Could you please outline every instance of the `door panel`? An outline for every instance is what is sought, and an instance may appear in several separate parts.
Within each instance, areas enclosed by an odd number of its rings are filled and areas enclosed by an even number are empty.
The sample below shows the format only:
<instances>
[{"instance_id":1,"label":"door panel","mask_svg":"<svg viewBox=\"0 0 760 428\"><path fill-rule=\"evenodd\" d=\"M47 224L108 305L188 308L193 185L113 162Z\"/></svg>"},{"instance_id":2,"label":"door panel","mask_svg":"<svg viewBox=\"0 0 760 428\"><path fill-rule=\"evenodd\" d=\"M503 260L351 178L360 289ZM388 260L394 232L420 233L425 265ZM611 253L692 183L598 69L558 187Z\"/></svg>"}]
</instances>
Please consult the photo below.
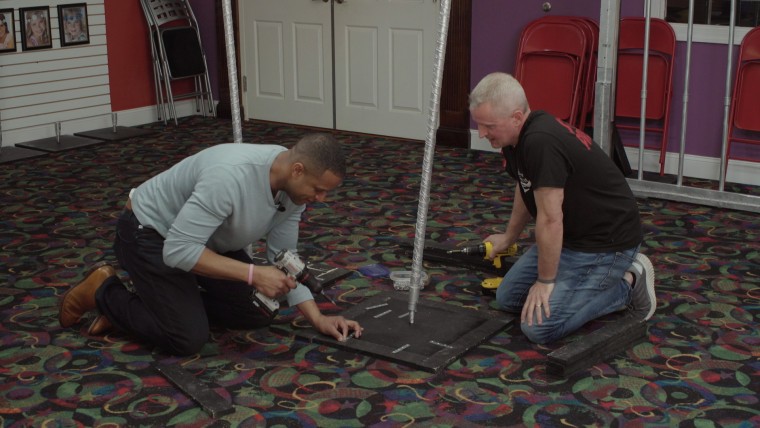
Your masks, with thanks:
<instances>
[{"instance_id":1,"label":"door panel","mask_svg":"<svg viewBox=\"0 0 760 428\"><path fill-rule=\"evenodd\" d=\"M257 62L256 63L255 86L256 95L262 97L267 97L278 100L283 100L285 95L283 79L284 75L284 60L282 55L283 35L282 23L272 22L254 22L257 37L255 49Z\"/></svg>"},{"instance_id":2,"label":"door panel","mask_svg":"<svg viewBox=\"0 0 760 428\"><path fill-rule=\"evenodd\" d=\"M367 28L347 26L346 31L347 44L348 48L345 57L349 59L346 64L348 79L336 78L337 83L343 81L348 88L346 92L346 104L354 108L363 109L378 109L377 95L379 84L377 77L377 30L373 28Z\"/></svg>"},{"instance_id":3,"label":"door panel","mask_svg":"<svg viewBox=\"0 0 760 428\"><path fill-rule=\"evenodd\" d=\"M391 35L392 42L391 57L391 97L389 105L391 111L405 111L417 114L424 113L423 99L425 90L430 91L429 87L425 89L423 75L425 65L422 56L424 52L424 32L419 30L392 30ZM409 88L416 88L410 91ZM432 74L432 65L430 70Z\"/></svg>"},{"instance_id":4,"label":"door panel","mask_svg":"<svg viewBox=\"0 0 760 428\"><path fill-rule=\"evenodd\" d=\"M241 48L247 85L244 96L245 110L251 118L327 128L333 128L332 56L331 51L331 4L320 1L296 0L252 0L240 2L242 33Z\"/></svg>"},{"instance_id":5,"label":"door panel","mask_svg":"<svg viewBox=\"0 0 760 428\"><path fill-rule=\"evenodd\" d=\"M343 3L334 5L335 49L335 95L336 125L337 129L424 140L426 134L433 69L434 48L437 35L438 1L430 0L347 0Z\"/></svg>"},{"instance_id":6,"label":"door panel","mask_svg":"<svg viewBox=\"0 0 760 428\"><path fill-rule=\"evenodd\" d=\"M321 48L323 32L321 26L306 24L298 24L294 26L296 46L294 58L296 62L294 69L296 75L295 84L295 101L318 103L324 105L326 99L324 90L332 88L325 88L325 75L324 71L326 66L325 60L326 52Z\"/></svg>"}]
</instances>

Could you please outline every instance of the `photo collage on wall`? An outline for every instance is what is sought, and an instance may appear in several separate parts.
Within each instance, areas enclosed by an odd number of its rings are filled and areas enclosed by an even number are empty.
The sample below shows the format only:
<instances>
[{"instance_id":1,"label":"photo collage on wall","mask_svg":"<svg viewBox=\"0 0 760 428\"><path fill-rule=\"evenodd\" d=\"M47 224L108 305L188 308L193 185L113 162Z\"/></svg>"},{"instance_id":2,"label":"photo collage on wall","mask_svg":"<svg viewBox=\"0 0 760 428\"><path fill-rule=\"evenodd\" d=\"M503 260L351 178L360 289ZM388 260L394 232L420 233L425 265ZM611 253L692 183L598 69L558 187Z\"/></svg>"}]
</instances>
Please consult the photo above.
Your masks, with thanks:
<instances>
[{"instance_id":1,"label":"photo collage on wall","mask_svg":"<svg viewBox=\"0 0 760 428\"><path fill-rule=\"evenodd\" d=\"M53 47L53 37L50 23L51 19L49 6L36 6L32 7L19 8L18 12L20 36L17 41L16 37L15 18L14 9L0 9L0 53L15 52L20 44L22 52L41 49L49 49ZM86 3L57 5L60 47L65 47L90 43L87 9Z\"/></svg>"}]
</instances>

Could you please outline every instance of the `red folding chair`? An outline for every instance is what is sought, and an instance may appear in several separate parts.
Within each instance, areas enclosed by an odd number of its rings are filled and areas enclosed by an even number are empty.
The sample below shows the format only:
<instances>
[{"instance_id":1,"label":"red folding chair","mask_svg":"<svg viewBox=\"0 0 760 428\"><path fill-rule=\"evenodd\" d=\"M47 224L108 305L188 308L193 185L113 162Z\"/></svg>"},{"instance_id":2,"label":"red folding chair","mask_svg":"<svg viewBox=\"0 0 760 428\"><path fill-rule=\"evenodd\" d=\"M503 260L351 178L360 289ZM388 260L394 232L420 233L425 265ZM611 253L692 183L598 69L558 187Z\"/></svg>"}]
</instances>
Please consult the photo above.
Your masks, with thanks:
<instances>
[{"instance_id":1,"label":"red folding chair","mask_svg":"<svg viewBox=\"0 0 760 428\"><path fill-rule=\"evenodd\" d=\"M568 23L576 25L583 33L586 40L586 50L584 54L584 67L581 78L580 92L577 97L579 104L577 108L578 113L576 122L571 124L580 129L585 129L586 126L590 126L592 121L589 116L593 109L594 99L593 101L596 71L599 30L598 24L593 20L589 18L576 16L547 16L540 19L545 22L556 22L565 24Z\"/></svg>"},{"instance_id":2,"label":"red folding chair","mask_svg":"<svg viewBox=\"0 0 760 428\"><path fill-rule=\"evenodd\" d=\"M659 133L661 137L658 144L645 147L660 150L660 174L664 175L665 158L667 147L672 91L672 79L676 37L671 27L665 20L651 17L647 79L647 94L645 116L645 132ZM634 17L620 19L615 112L615 118L641 119L641 96L645 33L645 18ZM640 123L626 123L616 120L616 125L619 129L640 130ZM638 144L628 143L629 146L638 146Z\"/></svg>"},{"instance_id":3,"label":"red folding chair","mask_svg":"<svg viewBox=\"0 0 760 428\"><path fill-rule=\"evenodd\" d=\"M582 18L591 31L591 46L587 69L588 71L585 83L584 100L585 114L582 109L581 130L589 127L593 127L593 117L595 98L595 89L598 58L599 30L599 25L593 20L589 18Z\"/></svg>"},{"instance_id":4,"label":"red folding chair","mask_svg":"<svg viewBox=\"0 0 760 428\"><path fill-rule=\"evenodd\" d=\"M743 153L731 155L732 142L743 144L760 145L760 102L758 98L760 94L760 27L755 27L746 34L742 42L737 63L737 68L730 109L728 127L727 152L725 169L727 173L729 159L756 162L760 162L760 154L753 156Z\"/></svg>"},{"instance_id":5,"label":"red folding chair","mask_svg":"<svg viewBox=\"0 0 760 428\"><path fill-rule=\"evenodd\" d=\"M579 113L579 100L586 62L587 41L583 30L572 22L559 22L541 18L528 24L521 33L516 64L515 77L522 84L532 109L546 111L568 123L576 125Z\"/></svg>"}]
</instances>

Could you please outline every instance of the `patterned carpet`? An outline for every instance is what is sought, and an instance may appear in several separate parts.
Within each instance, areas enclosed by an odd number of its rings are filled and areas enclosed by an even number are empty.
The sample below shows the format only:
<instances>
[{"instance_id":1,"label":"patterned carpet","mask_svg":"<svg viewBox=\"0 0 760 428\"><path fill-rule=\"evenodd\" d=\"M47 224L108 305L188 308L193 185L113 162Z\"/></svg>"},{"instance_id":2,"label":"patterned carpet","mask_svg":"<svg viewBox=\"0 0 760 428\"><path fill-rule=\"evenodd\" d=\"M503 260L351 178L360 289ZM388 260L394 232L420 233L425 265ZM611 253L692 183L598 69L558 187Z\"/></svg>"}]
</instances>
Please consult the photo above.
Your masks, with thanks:
<instances>
[{"instance_id":1,"label":"patterned carpet","mask_svg":"<svg viewBox=\"0 0 760 428\"><path fill-rule=\"evenodd\" d=\"M435 374L263 329L251 331L213 330L209 343L197 356L179 359L139 344L119 332L101 338L83 335L84 324L63 330L57 322L57 300L95 261L115 261L110 246L115 222L129 189L191 153L231 139L230 122L194 117L183 120L179 127L150 125L163 132L147 138L96 145L2 166L0 170L0 312L0 418L4 427L49 426L182 426L379 427L440 426L617 427L621 426L760 427L760 225L756 214L657 200L639 200L646 233L643 249L656 265L659 303L645 342L565 379L546 376L546 354L598 327L593 324L563 341L546 347L529 343L516 328L502 331ZM396 292L389 278L362 275L359 269L378 263L390 269L410 269L411 260L399 247L398 240L414 238L423 151L423 143L336 132L350 156L349 177L328 201L310 206L303 219L300 253L309 259L356 271L326 291L340 307L320 300L323 312L336 313L381 292ZM476 241L504 227L511 203L513 182L502 172L498 154L438 147L432 181L427 239L446 244ZM482 310L492 308L492 298L479 292L483 272L425 262L432 281L421 293L422 299ZM233 404L235 412L216 420L154 370L157 362L179 364ZM244 138L246 142L291 144L308 130L272 124L245 123ZM284 310L277 322L286 331L304 322L292 308Z\"/></svg>"}]
</instances>

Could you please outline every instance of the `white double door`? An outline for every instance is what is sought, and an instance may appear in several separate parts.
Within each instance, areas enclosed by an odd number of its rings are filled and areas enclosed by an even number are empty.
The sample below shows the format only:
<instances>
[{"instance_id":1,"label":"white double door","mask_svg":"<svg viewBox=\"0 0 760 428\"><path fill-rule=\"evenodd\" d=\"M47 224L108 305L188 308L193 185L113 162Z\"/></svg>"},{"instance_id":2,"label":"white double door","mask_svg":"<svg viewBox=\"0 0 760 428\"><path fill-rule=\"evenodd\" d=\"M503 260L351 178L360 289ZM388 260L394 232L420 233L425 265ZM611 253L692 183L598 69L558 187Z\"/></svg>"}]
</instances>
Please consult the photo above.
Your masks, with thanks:
<instances>
[{"instance_id":1,"label":"white double door","mask_svg":"<svg viewBox=\"0 0 760 428\"><path fill-rule=\"evenodd\" d=\"M427 131L433 75L434 51L438 35L439 2L435 0L306 0L241 0L240 5L241 54L242 70L245 80L243 108L249 118L423 140Z\"/></svg>"}]
</instances>

